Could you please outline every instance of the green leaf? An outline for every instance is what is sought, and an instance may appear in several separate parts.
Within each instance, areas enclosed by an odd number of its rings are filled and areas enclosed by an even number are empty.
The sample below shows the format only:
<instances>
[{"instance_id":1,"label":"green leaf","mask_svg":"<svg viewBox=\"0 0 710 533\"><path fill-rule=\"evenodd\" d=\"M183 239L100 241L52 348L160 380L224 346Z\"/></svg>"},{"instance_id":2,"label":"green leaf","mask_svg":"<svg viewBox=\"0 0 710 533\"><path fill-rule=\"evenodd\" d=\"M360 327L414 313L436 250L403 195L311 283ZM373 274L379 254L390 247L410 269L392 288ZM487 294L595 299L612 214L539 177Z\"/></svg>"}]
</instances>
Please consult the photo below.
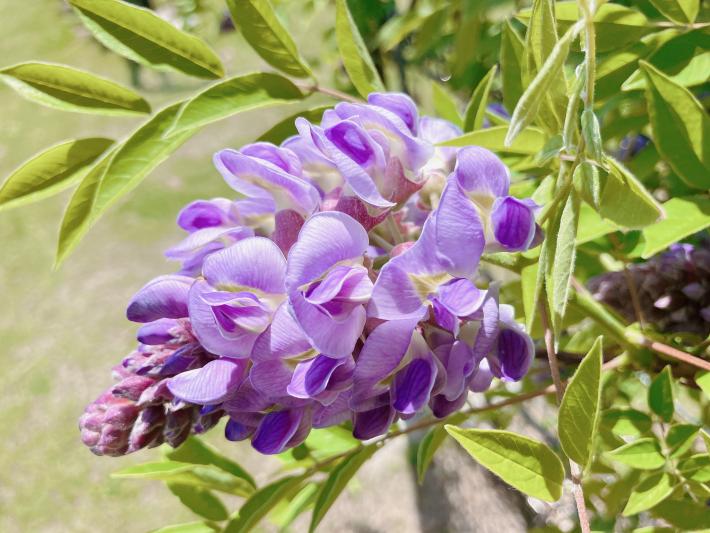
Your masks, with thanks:
<instances>
[{"instance_id":1,"label":"green leaf","mask_svg":"<svg viewBox=\"0 0 710 533\"><path fill-rule=\"evenodd\" d=\"M253 494L240 508L237 516L229 521L224 529L224 533L241 533L250 531L281 501L297 491L300 485L304 480L304 476L293 476L280 479L262 488Z\"/></svg>"},{"instance_id":2,"label":"green leaf","mask_svg":"<svg viewBox=\"0 0 710 533\"><path fill-rule=\"evenodd\" d=\"M665 439L670 453L670 457L674 458L683 455L692 445L700 429L700 427L690 424L679 424L670 427Z\"/></svg>"},{"instance_id":3,"label":"green leaf","mask_svg":"<svg viewBox=\"0 0 710 533\"><path fill-rule=\"evenodd\" d=\"M601 369L603 361L602 342L602 337L599 337L581 362L574 375L567 387L558 413L558 434L562 448L569 458L584 468L588 465L591 456L594 437L599 417L599 412L601 392Z\"/></svg>"},{"instance_id":4,"label":"green leaf","mask_svg":"<svg viewBox=\"0 0 710 533\"><path fill-rule=\"evenodd\" d=\"M365 98L370 92L385 91L384 86L370 56L357 27L348 9L346 0L336 0L336 22L335 29L337 45L346 71L358 93Z\"/></svg>"},{"instance_id":5,"label":"green leaf","mask_svg":"<svg viewBox=\"0 0 710 533\"><path fill-rule=\"evenodd\" d=\"M695 376L696 383L700 388L708 399L710 399L710 372L698 372Z\"/></svg>"},{"instance_id":6,"label":"green leaf","mask_svg":"<svg viewBox=\"0 0 710 533\"><path fill-rule=\"evenodd\" d=\"M515 488L528 495L547 501L557 501L561 496L564 477L564 470L561 460L550 448L541 442L506 431L497 430L463 429L450 425L445 425L446 430L478 462Z\"/></svg>"},{"instance_id":7,"label":"green leaf","mask_svg":"<svg viewBox=\"0 0 710 533\"><path fill-rule=\"evenodd\" d=\"M651 418L645 413L632 409L619 409L613 408L607 410L602 413L602 425L618 436L639 436L650 431L652 424Z\"/></svg>"},{"instance_id":8,"label":"green leaf","mask_svg":"<svg viewBox=\"0 0 710 533\"><path fill-rule=\"evenodd\" d=\"M298 77L313 77L313 73L307 63L300 55L292 38L276 14L269 0L226 0L228 5L233 21L245 39L257 53L261 57L269 64L287 74Z\"/></svg>"},{"instance_id":9,"label":"green leaf","mask_svg":"<svg viewBox=\"0 0 710 533\"><path fill-rule=\"evenodd\" d=\"M313 505L319 490L319 485L316 483L308 483L295 495L283 510L277 517L272 516L270 517L279 527L281 531L285 531L295 520L301 514L311 506Z\"/></svg>"},{"instance_id":10,"label":"green leaf","mask_svg":"<svg viewBox=\"0 0 710 533\"><path fill-rule=\"evenodd\" d=\"M630 171L620 163L607 155L605 159L610 169L605 181L601 196L599 213L616 224L631 229L639 229L654 223L665 215L661 206Z\"/></svg>"},{"instance_id":11,"label":"green leaf","mask_svg":"<svg viewBox=\"0 0 710 533\"><path fill-rule=\"evenodd\" d=\"M513 113L509 130L505 140L505 145L509 146L520 132L535 120L543 100L547 97L552 85L557 79L559 83L559 75L563 71L564 63L567 57L571 43L578 33L581 26L573 26L555 45L534 79L530 83L518 102Z\"/></svg>"},{"instance_id":12,"label":"green leaf","mask_svg":"<svg viewBox=\"0 0 710 533\"><path fill-rule=\"evenodd\" d=\"M112 81L85 71L64 65L38 62L27 62L0 69L0 79L26 99L44 105L62 110L111 115L150 113L150 106L144 98L134 91Z\"/></svg>"},{"instance_id":13,"label":"green leaf","mask_svg":"<svg viewBox=\"0 0 710 533\"><path fill-rule=\"evenodd\" d=\"M113 478L140 479L149 479L189 485L206 489L210 489L245 497L253 493L253 487L244 480L211 465L197 465L173 461L163 461L141 464L125 468L112 474Z\"/></svg>"},{"instance_id":14,"label":"green leaf","mask_svg":"<svg viewBox=\"0 0 710 533\"><path fill-rule=\"evenodd\" d=\"M508 20L502 25L500 56L501 74L503 90L503 101L505 108L509 111L515 110L516 105L524 91L523 74L523 67L524 45L523 41L518 34L513 28Z\"/></svg>"},{"instance_id":15,"label":"green leaf","mask_svg":"<svg viewBox=\"0 0 710 533\"><path fill-rule=\"evenodd\" d=\"M447 120L459 126L463 126L463 121L458 109L458 104L455 97L439 83L433 81L432 86L432 95L435 114L439 117Z\"/></svg>"},{"instance_id":16,"label":"green leaf","mask_svg":"<svg viewBox=\"0 0 710 533\"><path fill-rule=\"evenodd\" d=\"M648 404L651 410L667 423L672 420L674 412L674 399L672 385L672 375L670 370L670 366L666 366L653 380L648 390Z\"/></svg>"},{"instance_id":17,"label":"green leaf","mask_svg":"<svg viewBox=\"0 0 710 533\"><path fill-rule=\"evenodd\" d=\"M441 425L436 425L427 432L420 442L417 449L416 466L418 483L422 485L427 470L436 452L443 443L448 435L446 429ZM447 421L452 424L459 424L465 421L468 417L466 414L458 413L448 418Z\"/></svg>"},{"instance_id":18,"label":"green leaf","mask_svg":"<svg viewBox=\"0 0 710 533\"><path fill-rule=\"evenodd\" d=\"M665 500L652 509L652 514L667 521L672 525L684 531L691 531L710 528L710 514L706 505L696 503L685 500Z\"/></svg>"},{"instance_id":19,"label":"green leaf","mask_svg":"<svg viewBox=\"0 0 710 533\"><path fill-rule=\"evenodd\" d=\"M215 520L217 521L226 520L228 516L228 512L221 500L208 490L203 488L179 483L167 482L167 487L181 502L185 506L198 515L209 520Z\"/></svg>"},{"instance_id":20,"label":"green leaf","mask_svg":"<svg viewBox=\"0 0 710 533\"><path fill-rule=\"evenodd\" d=\"M152 531L151 533L214 533L220 529L208 523L202 522L192 522L188 523L171 525Z\"/></svg>"},{"instance_id":21,"label":"green leaf","mask_svg":"<svg viewBox=\"0 0 710 533\"><path fill-rule=\"evenodd\" d=\"M710 227L710 200L702 196L674 197L662 205L666 214L666 218L643 229L643 237L645 242L641 256L646 259L665 249L672 244L686 237Z\"/></svg>"},{"instance_id":22,"label":"green leaf","mask_svg":"<svg viewBox=\"0 0 710 533\"><path fill-rule=\"evenodd\" d=\"M620 50L624 45L637 42L642 37L653 30L645 16L638 11L615 3L604 3L599 5L595 13L594 22L597 37L596 42L597 53ZM578 8L578 1L572 0L570 1L555 2L555 15L557 22L557 29L560 34L565 32L572 25L581 18ZM528 24L531 16L531 9L524 9L517 16L523 23Z\"/></svg>"},{"instance_id":23,"label":"green leaf","mask_svg":"<svg viewBox=\"0 0 710 533\"><path fill-rule=\"evenodd\" d=\"M710 481L710 454L697 454L683 460L678 463L678 469L684 478L694 481L704 483Z\"/></svg>"},{"instance_id":24,"label":"green leaf","mask_svg":"<svg viewBox=\"0 0 710 533\"><path fill-rule=\"evenodd\" d=\"M617 461L637 469L648 470L652 470L662 467L665 463L665 459L661 452L660 446L657 440L651 437L639 439L630 443L626 444L607 453L608 456Z\"/></svg>"},{"instance_id":25,"label":"green leaf","mask_svg":"<svg viewBox=\"0 0 710 533\"><path fill-rule=\"evenodd\" d=\"M521 277L521 287L523 308L526 320L526 330L531 333L534 321L537 311L539 296L542 289L542 282L543 278L538 275L539 267L542 262L543 255L541 252L540 263L536 262L530 265L523 267L520 273ZM541 282L538 287L538 278ZM546 266L543 265L543 272Z\"/></svg>"},{"instance_id":26,"label":"green leaf","mask_svg":"<svg viewBox=\"0 0 710 533\"><path fill-rule=\"evenodd\" d=\"M592 109L585 109L582 113L581 118L582 134L585 141L585 149L587 153L594 161L601 162L603 157L602 146L602 142L599 123L597 117Z\"/></svg>"},{"instance_id":27,"label":"green leaf","mask_svg":"<svg viewBox=\"0 0 710 533\"><path fill-rule=\"evenodd\" d=\"M495 152L506 152L531 155L538 153L545 146L545 135L542 130L532 127L528 127L519 134L510 146L505 146L504 141L508 130L508 126L497 126L467 133L461 136L438 144L438 146L456 146L460 147L472 145L481 146Z\"/></svg>"},{"instance_id":28,"label":"green leaf","mask_svg":"<svg viewBox=\"0 0 710 533\"><path fill-rule=\"evenodd\" d=\"M84 176L90 165L95 160L113 144L113 140L102 138L88 138L68 141L50 148L32 158L13 172L0 188L0 209L15 207L28 204L55 194L74 184Z\"/></svg>"},{"instance_id":29,"label":"green leaf","mask_svg":"<svg viewBox=\"0 0 710 533\"><path fill-rule=\"evenodd\" d=\"M332 108L332 106L320 106L315 108L298 112L280 121L257 139L258 142L269 142L278 145L288 138L297 134L295 123L296 118L302 117L311 122L319 123L325 110Z\"/></svg>"},{"instance_id":30,"label":"green leaf","mask_svg":"<svg viewBox=\"0 0 710 533\"><path fill-rule=\"evenodd\" d=\"M224 76L224 70L219 58L211 48L200 39L179 30L149 9L142 8L117 0L68 0L80 16L84 24L102 44L120 55L147 66L173 69L188 75L203 78L218 78Z\"/></svg>"},{"instance_id":31,"label":"green leaf","mask_svg":"<svg viewBox=\"0 0 710 533\"><path fill-rule=\"evenodd\" d=\"M700 5L699 0L650 0L654 7L670 20L679 24L689 24L694 22L698 14Z\"/></svg>"},{"instance_id":32,"label":"green leaf","mask_svg":"<svg viewBox=\"0 0 710 533\"><path fill-rule=\"evenodd\" d=\"M317 429L310 432L305 442L306 445L316 459L326 459L331 456L336 455L350 451L360 446L360 442L352 436L352 432L340 426L333 426L327 428Z\"/></svg>"},{"instance_id":33,"label":"green leaf","mask_svg":"<svg viewBox=\"0 0 710 533\"><path fill-rule=\"evenodd\" d=\"M69 255L89 229L105 210L124 194L136 187L144 177L194 134L197 130L188 130L166 139L164 135L172 124L181 104L177 103L164 109L140 127L121 145L103 157L84 178L74 193L65 212L60 232L56 261L57 267Z\"/></svg>"},{"instance_id":34,"label":"green leaf","mask_svg":"<svg viewBox=\"0 0 710 533\"><path fill-rule=\"evenodd\" d=\"M489 95L496 71L497 66L493 66L481 80L472 94L464 114L464 131L470 131L482 129L487 106Z\"/></svg>"},{"instance_id":35,"label":"green leaf","mask_svg":"<svg viewBox=\"0 0 710 533\"><path fill-rule=\"evenodd\" d=\"M251 475L237 463L221 454L216 449L195 436L190 436L179 448L175 449L170 448L165 455L171 460L195 464L213 465L240 478L244 479L247 483L256 488L255 482Z\"/></svg>"},{"instance_id":36,"label":"green leaf","mask_svg":"<svg viewBox=\"0 0 710 533\"><path fill-rule=\"evenodd\" d=\"M710 188L710 143L706 142L710 134L710 119L700 103L688 89L679 85L648 63L641 61L640 66L647 80L646 97L649 104L649 112L653 133L654 142L661 156L666 160L681 179L691 186L706 190Z\"/></svg>"},{"instance_id":37,"label":"green leaf","mask_svg":"<svg viewBox=\"0 0 710 533\"><path fill-rule=\"evenodd\" d=\"M653 507L671 495L674 489L674 479L667 473L663 472L659 472L648 477L634 488L623 511L623 516L632 516Z\"/></svg>"},{"instance_id":38,"label":"green leaf","mask_svg":"<svg viewBox=\"0 0 710 533\"><path fill-rule=\"evenodd\" d=\"M601 202L602 182L598 167L587 161L582 161L575 169L573 175L573 183L581 198L596 210L599 210Z\"/></svg>"},{"instance_id":39,"label":"green leaf","mask_svg":"<svg viewBox=\"0 0 710 533\"><path fill-rule=\"evenodd\" d=\"M546 264L545 281L554 331L558 331L564 317L569 296L570 281L574 271L576 252L576 234L579 220L580 200L573 189L568 196L563 208L551 223L545 240L548 256L551 260Z\"/></svg>"},{"instance_id":40,"label":"green leaf","mask_svg":"<svg viewBox=\"0 0 710 533\"><path fill-rule=\"evenodd\" d=\"M330 474L320 491L314 507L312 518L309 528L309 532L313 532L324 517L327 512L355 474L359 469L378 449L376 445L368 445L348 456L337 465Z\"/></svg>"},{"instance_id":41,"label":"green leaf","mask_svg":"<svg viewBox=\"0 0 710 533\"><path fill-rule=\"evenodd\" d=\"M252 73L234 77L215 84L197 94L184 104L179 112L174 125L168 134L173 135L218 121L245 111L296 101L304 98L304 94L288 79L278 74L272 73Z\"/></svg>"}]
</instances>

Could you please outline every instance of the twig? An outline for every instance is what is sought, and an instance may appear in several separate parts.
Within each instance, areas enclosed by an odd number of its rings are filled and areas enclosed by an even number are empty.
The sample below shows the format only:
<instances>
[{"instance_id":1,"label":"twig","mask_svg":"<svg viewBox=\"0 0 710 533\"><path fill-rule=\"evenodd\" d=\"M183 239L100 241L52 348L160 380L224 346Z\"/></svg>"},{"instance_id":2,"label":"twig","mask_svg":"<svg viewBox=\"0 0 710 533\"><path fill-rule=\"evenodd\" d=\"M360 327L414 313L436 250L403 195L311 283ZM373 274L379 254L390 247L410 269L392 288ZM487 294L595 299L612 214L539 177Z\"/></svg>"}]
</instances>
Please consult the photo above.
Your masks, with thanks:
<instances>
[{"instance_id":1,"label":"twig","mask_svg":"<svg viewBox=\"0 0 710 533\"><path fill-rule=\"evenodd\" d=\"M333 97L340 100L343 100L355 103L362 103L363 101L359 98L353 96L338 90L317 85L312 85L299 82L293 81L294 85L308 92L316 92Z\"/></svg>"}]
</instances>

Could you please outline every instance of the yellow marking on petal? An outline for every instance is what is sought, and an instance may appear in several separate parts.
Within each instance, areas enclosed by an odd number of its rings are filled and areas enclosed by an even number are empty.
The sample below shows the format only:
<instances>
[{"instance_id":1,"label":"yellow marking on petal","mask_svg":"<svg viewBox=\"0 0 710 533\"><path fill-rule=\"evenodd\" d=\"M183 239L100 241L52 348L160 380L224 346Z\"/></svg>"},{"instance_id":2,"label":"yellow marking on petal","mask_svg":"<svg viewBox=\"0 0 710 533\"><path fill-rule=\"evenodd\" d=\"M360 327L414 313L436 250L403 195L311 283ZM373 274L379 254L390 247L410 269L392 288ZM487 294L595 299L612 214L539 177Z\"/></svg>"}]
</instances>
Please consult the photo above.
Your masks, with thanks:
<instances>
[{"instance_id":1,"label":"yellow marking on petal","mask_svg":"<svg viewBox=\"0 0 710 533\"><path fill-rule=\"evenodd\" d=\"M431 294L435 293L440 285L454 278L446 272L430 275L426 275L408 274L409 277L418 295L422 301L428 299Z\"/></svg>"}]
</instances>

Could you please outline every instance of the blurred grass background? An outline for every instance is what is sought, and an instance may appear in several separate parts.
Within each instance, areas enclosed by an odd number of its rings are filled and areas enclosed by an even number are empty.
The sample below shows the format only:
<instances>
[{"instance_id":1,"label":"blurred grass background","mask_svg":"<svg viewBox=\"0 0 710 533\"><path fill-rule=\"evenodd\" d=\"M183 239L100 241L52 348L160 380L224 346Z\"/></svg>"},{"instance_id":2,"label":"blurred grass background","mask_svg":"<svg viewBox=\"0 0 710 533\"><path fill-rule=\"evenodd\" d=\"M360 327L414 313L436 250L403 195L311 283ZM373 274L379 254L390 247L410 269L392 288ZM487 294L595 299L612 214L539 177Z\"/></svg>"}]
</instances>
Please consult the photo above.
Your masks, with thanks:
<instances>
[{"instance_id":1,"label":"blurred grass background","mask_svg":"<svg viewBox=\"0 0 710 533\"><path fill-rule=\"evenodd\" d=\"M211 164L212 153L224 147L237 147L254 139L274 123L298 110L297 106L247 113L206 128L151 174L141 186L114 206L98 223L58 272L52 268L60 219L71 192L23 208L0 212L0 303L0 362L2 369L0 443L0 532L73 531L146 531L161 526L195 519L160 483L110 479L109 473L127 465L158 458L157 449L118 459L95 457L80 443L77 421L84 407L111 383L110 370L134 345L135 326L125 319L124 310L129 297L149 279L177 268L164 259L161 252L183 236L173 222L181 206L194 199L233 195ZM123 59L105 50L85 33L78 21L60 0L33 0L19 4L11 0L0 0L0 62L3 66L33 59L65 63L129 85L129 67ZM25 101L4 85L0 85L0 175L4 181L11 171L39 151L66 139L98 135L119 139L144 119L94 116L56 111ZM200 82L173 73L165 78L144 69L144 94L155 110L194 91ZM213 42L231 75L265 67L233 32ZM303 28L293 28L302 51L309 58L318 54L318 20L325 14L287 18L301 21ZM241 462L264 468L264 458L256 459L248 446L236 446L223 440L220 428L213 430L210 440ZM315 106L315 98L300 107ZM255 471L257 479L265 478L263 472Z\"/></svg>"}]
</instances>

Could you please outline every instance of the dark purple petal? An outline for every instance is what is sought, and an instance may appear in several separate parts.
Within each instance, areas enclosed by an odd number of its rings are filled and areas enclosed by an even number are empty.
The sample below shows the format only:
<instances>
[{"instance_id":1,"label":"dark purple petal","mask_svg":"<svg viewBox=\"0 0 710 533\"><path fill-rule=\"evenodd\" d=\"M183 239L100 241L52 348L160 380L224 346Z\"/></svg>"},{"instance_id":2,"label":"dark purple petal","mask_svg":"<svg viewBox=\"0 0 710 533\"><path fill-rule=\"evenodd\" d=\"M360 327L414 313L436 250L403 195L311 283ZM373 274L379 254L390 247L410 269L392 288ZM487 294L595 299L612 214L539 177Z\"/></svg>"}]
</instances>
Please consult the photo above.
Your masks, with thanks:
<instances>
[{"instance_id":1,"label":"dark purple petal","mask_svg":"<svg viewBox=\"0 0 710 533\"><path fill-rule=\"evenodd\" d=\"M304 413L302 409L291 409L268 413L262 420L257 429L252 440L252 446L258 451L263 454L277 454L282 452L285 448L288 442L294 435L298 429Z\"/></svg>"},{"instance_id":2,"label":"dark purple petal","mask_svg":"<svg viewBox=\"0 0 710 533\"><path fill-rule=\"evenodd\" d=\"M504 198L499 198L494 204L491 219L496 240L506 251L523 251L529 248L535 236L536 224L533 209L524 202L513 197L509 196Z\"/></svg>"},{"instance_id":3,"label":"dark purple petal","mask_svg":"<svg viewBox=\"0 0 710 533\"><path fill-rule=\"evenodd\" d=\"M239 214L234 202L225 198L215 198L211 200L198 200L191 203L184 207L180 212L177 219L177 224L183 229L189 232L193 232L200 229L211 227L216 227L228 225L235 225L239 219Z\"/></svg>"},{"instance_id":4,"label":"dark purple petal","mask_svg":"<svg viewBox=\"0 0 710 533\"><path fill-rule=\"evenodd\" d=\"M528 335L523 333L517 332L511 329L503 329L498 336L497 347L498 360L500 361L502 375L509 380L518 381L526 374L534 355L534 347L532 341Z\"/></svg>"},{"instance_id":5,"label":"dark purple petal","mask_svg":"<svg viewBox=\"0 0 710 533\"><path fill-rule=\"evenodd\" d=\"M367 411L355 413L353 423L353 436L360 440L367 440L386 433L390 426L394 421L396 411L388 405L383 406Z\"/></svg>"},{"instance_id":6,"label":"dark purple petal","mask_svg":"<svg viewBox=\"0 0 710 533\"><path fill-rule=\"evenodd\" d=\"M225 439L232 441L241 441L246 439L251 436L255 428L241 423L230 418L225 427Z\"/></svg>"},{"instance_id":7,"label":"dark purple petal","mask_svg":"<svg viewBox=\"0 0 710 533\"><path fill-rule=\"evenodd\" d=\"M236 391L244 376L247 363L240 360L218 359L208 363L202 368L182 373L170 379L167 385L171 393L181 400L202 405L216 404L221 402L231 394Z\"/></svg>"},{"instance_id":8,"label":"dark purple petal","mask_svg":"<svg viewBox=\"0 0 710 533\"><path fill-rule=\"evenodd\" d=\"M443 418L457 411L466 403L467 395L467 391L465 391L453 400L449 400L442 394L437 395L432 397L429 404L433 414L438 418Z\"/></svg>"},{"instance_id":9,"label":"dark purple petal","mask_svg":"<svg viewBox=\"0 0 710 533\"><path fill-rule=\"evenodd\" d=\"M130 301L126 313L128 319L135 322L151 322L163 318L183 318L188 316L188 293L194 280L190 277L178 275L166 275L155 278L138 291Z\"/></svg>"},{"instance_id":10,"label":"dark purple petal","mask_svg":"<svg viewBox=\"0 0 710 533\"><path fill-rule=\"evenodd\" d=\"M393 399L392 407L403 414L413 414L420 410L428 401L436 378L437 368L433 356L416 358L402 370L396 374L392 390Z\"/></svg>"},{"instance_id":11,"label":"dark purple petal","mask_svg":"<svg viewBox=\"0 0 710 533\"><path fill-rule=\"evenodd\" d=\"M492 198L508 195L510 180L509 170L494 153L484 148L476 146L469 146L459 150L453 177L464 190L474 195Z\"/></svg>"},{"instance_id":12,"label":"dark purple petal","mask_svg":"<svg viewBox=\"0 0 710 533\"><path fill-rule=\"evenodd\" d=\"M332 375L339 366L346 362L342 359L335 359L324 355L320 355L315 358L298 363L293 373L293 376L287 390L289 395L299 398L313 398L325 390Z\"/></svg>"}]
</instances>

